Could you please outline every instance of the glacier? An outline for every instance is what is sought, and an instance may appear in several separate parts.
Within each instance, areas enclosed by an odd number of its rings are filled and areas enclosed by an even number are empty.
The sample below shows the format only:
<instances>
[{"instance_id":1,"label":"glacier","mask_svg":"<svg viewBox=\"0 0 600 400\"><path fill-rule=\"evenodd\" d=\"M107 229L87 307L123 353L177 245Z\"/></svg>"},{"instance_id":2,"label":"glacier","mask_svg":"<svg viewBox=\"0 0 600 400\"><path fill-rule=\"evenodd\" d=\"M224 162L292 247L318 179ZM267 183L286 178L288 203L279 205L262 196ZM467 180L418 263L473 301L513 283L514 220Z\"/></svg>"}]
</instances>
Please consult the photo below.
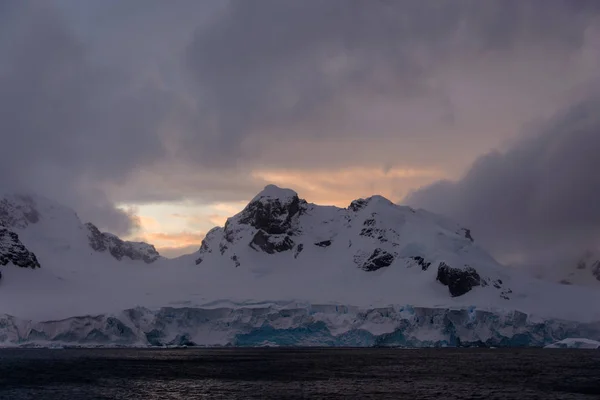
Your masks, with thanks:
<instances>
[{"instance_id":1,"label":"glacier","mask_svg":"<svg viewBox=\"0 0 600 400\"><path fill-rule=\"evenodd\" d=\"M540 319L519 311L493 312L475 308L449 309L406 306L395 306L372 308L325 304L255 303L232 306L183 307L164 307L152 310L144 307L130 308L119 313L73 317L60 320L38 322L20 319L9 315L0 316L0 347L115 346L278 346L415 347L544 347L568 338L581 337L600 340L600 323L585 323L555 319Z\"/></svg>"},{"instance_id":2,"label":"glacier","mask_svg":"<svg viewBox=\"0 0 600 400\"><path fill-rule=\"evenodd\" d=\"M600 342L598 341L588 339L584 338L568 338L547 346L544 348L558 349L562 349L566 348L571 349L600 349Z\"/></svg>"},{"instance_id":3,"label":"glacier","mask_svg":"<svg viewBox=\"0 0 600 400\"><path fill-rule=\"evenodd\" d=\"M73 210L40 197L10 197L0 200L0 222L11 240L0 251L10 261L2 266L0 285L0 347L23 346L59 347L64 346L390 346L411 347L474 346L503 347L546 346L574 336L600 340L600 292L592 288L541 281L517 269L504 267L475 242L472 232L457 223L429 212L396 205L379 195L353 201L347 208L315 205L299 198L294 191L269 185L223 226L209 231L197 252L172 259L161 257L151 244L124 241L81 221ZM25 255L32 253L40 263L34 268L25 268Z\"/></svg>"}]
</instances>

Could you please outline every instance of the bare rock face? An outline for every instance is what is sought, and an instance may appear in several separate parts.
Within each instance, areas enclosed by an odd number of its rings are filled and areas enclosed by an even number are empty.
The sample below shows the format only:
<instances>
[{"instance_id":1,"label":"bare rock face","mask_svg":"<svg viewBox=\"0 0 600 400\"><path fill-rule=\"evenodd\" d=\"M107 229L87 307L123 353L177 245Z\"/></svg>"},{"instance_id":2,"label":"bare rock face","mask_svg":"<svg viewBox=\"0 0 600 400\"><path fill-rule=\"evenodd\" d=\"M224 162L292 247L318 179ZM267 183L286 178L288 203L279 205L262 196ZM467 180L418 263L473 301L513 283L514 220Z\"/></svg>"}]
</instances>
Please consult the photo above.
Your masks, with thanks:
<instances>
[{"instance_id":1,"label":"bare rock face","mask_svg":"<svg viewBox=\"0 0 600 400\"><path fill-rule=\"evenodd\" d=\"M124 241L116 236L109 233L102 233L97 227L91 223L86 223L85 225L89 231L88 235L90 247L94 250L99 252L103 252L108 250L115 259L120 260L125 256L133 260L142 260L146 263L151 263L157 260L160 256L153 245L141 242L134 242Z\"/></svg>"},{"instance_id":2,"label":"bare rock face","mask_svg":"<svg viewBox=\"0 0 600 400\"><path fill-rule=\"evenodd\" d=\"M306 201L299 199L296 193L292 191L278 188L274 186L268 186L258 195L236 216L228 220L224 228L224 236L229 243L233 243L240 233L248 229L256 230L248 244L252 249L270 254L292 250L296 245L292 237L297 234L298 226L298 218L306 207Z\"/></svg>"},{"instance_id":3,"label":"bare rock face","mask_svg":"<svg viewBox=\"0 0 600 400\"><path fill-rule=\"evenodd\" d=\"M352 201L348 208L350 211L357 212L364 208L368 203L368 199L364 199L360 198L362 199L357 199Z\"/></svg>"},{"instance_id":4,"label":"bare rock face","mask_svg":"<svg viewBox=\"0 0 600 400\"><path fill-rule=\"evenodd\" d=\"M444 285L448 286L450 293L454 298L465 294L470 291L473 287L481 285L482 280L480 276L474 268L470 267L466 267L465 269L453 268L442 262L438 267L437 280Z\"/></svg>"},{"instance_id":5,"label":"bare rock face","mask_svg":"<svg viewBox=\"0 0 600 400\"><path fill-rule=\"evenodd\" d=\"M278 198L266 195L259 196L249 203L246 207L240 214L237 222L241 224L249 225L270 235L275 235L289 233L293 233L293 219L299 215L306 203L304 200L300 200L296 193ZM275 191L272 187L270 190Z\"/></svg>"},{"instance_id":6,"label":"bare rock face","mask_svg":"<svg viewBox=\"0 0 600 400\"><path fill-rule=\"evenodd\" d=\"M591 267L591 271L594 277L599 281L600 281L600 260L598 260L593 263Z\"/></svg>"},{"instance_id":7,"label":"bare rock face","mask_svg":"<svg viewBox=\"0 0 600 400\"><path fill-rule=\"evenodd\" d=\"M289 251L295 248L295 258L302 251L303 245L297 245L293 238L301 232L298 220L307 207L306 201L299 198L296 193L288 189L282 189L270 184L260 193L238 214L228 219L223 228L217 227L208 232L203 241L199 250L199 256L196 260L196 265L201 264L207 255L216 250L222 255L230 251L233 246L240 242L244 243L255 251L271 254ZM239 266L241 262L236 255L235 266Z\"/></svg>"},{"instance_id":8,"label":"bare rock face","mask_svg":"<svg viewBox=\"0 0 600 400\"><path fill-rule=\"evenodd\" d=\"M34 253L28 250L21 242L17 234L5 228L0 228L0 265L6 265L10 262L19 267L36 269L41 267Z\"/></svg>"},{"instance_id":9,"label":"bare rock face","mask_svg":"<svg viewBox=\"0 0 600 400\"><path fill-rule=\"evenodd\" d=\"M269 235L262 230L259 230L254 236L249 246L256 250L259 249L269 254L273 254L273 253L291 250L295 245L292 239L287 235Z\"/></svg>"},{"instance_id":10,"label":"bare rock face","mask_svg":"<svg viewBox=\"0 0 600 400\"><path fill-rule=\"evenodd\" d=\"M474 242L474 240L471 233L471 230L466 228L461 228L461 232L463 233L464 237L468 239L472 242Z\"/></svg>"},{"instance_id":11,"label":"bare rock face","mask_svg":"<svg viewBox=\"0 0 600 400\"><path fill-rule=\"evenodd\" d=\"M362 266L362 269L366 271L374 271L378 270L382 268L388 267L394 262L395 256L392 254L377 247L370 256Z\"/></svg>"},{"instance_id":12,"label":"bare rock face","mask_svg":"<svg viewBox=\"0 0 600 400\"><path fill-rule=\"evenodd\" d=\"M423 271L427 271L430 266L431 266L431 262L426 261L423 256L415 256L411 257L421 268Z\"/></svg>"}]
</instances>

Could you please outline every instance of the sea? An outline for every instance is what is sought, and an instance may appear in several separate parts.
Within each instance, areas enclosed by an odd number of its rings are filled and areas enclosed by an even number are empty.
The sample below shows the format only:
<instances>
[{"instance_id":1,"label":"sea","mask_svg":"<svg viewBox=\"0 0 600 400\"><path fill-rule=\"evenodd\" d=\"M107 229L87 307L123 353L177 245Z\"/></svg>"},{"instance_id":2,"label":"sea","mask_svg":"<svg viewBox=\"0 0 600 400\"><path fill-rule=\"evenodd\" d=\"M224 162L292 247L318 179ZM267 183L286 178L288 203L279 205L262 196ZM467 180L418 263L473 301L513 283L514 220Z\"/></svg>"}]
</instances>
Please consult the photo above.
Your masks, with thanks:
<instances>
[{"instance_id":1,"label":"sea","mask_svg":"<svg viewBox=\"0 0 600 400\"><path fill-rule=\"evenodd\" d=\"M20 400L135 399L155 400L180 399L467 399L600 399L600 350L537 349L418 349L376 348L367 349L339 348L223 348L216 349L184 348L176 349L0 349L0 399Z\"/></svg>"}]
</instances>

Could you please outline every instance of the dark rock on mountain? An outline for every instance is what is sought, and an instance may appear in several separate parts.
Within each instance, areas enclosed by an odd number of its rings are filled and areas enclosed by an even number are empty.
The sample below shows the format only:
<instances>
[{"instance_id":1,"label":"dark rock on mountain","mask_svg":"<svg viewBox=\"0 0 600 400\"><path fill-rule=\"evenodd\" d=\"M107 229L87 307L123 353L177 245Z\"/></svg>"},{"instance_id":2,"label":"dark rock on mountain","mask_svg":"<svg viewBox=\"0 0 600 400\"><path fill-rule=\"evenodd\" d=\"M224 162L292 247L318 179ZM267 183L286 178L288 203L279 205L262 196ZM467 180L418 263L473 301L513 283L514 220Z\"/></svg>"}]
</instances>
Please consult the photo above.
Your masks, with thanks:
<instances>
[{"instance_id":1,"label":"dark rock on mountain","mask_svg":"<svg viewBox=\"0 0 600 400\"><path fill-rule=\"evenodd\" d=\"M332 241L330 240L327 240L323 241L315 243L314 244L319 247L327 247L331 245L332 243Z\"/></svg>"},{"instance_id":2,"label":"dark rock on mountain","mask_svg":"<svg viewBox=\"0 0 600 400\"><path fill-rule=\"evenodd\" d=\"M600 260L598 260L592 265L591 270L594 277L599 281L600 281Z\"/></svg>"},{"instance_id":3,"label":"dark rock on mountain","mask_svg":"<svg viewBox=\"0 0 600 400\"><path fill-rule=\"evenodd\" d=\"M262 230L257 231L249 245L252 248L256 250L260 249L267 253L271 254L284 251L291 250L295 245L292 239L287 235L269 235Z\"/></svg>"},{"instance_id":4,"label":"dark rock on mountain","mask_svg":"<svg viewBox=\"0 0 600 400\"><path fill-rule=\"evenodd\" d=\"M431 263L432 262L427 262L423 257L419 256L415 256L411 258L419 264L417 265L421 266L422 270L425 271L430 267Z\"/></svg>"},{"instance_id":5,"label":"dark rock on mountain","mask_svg":"<svg viewBox=\"0 0 600 400\"><path fill-rule=\"evenodd\" d=\"M274 198L259 198L249 203L239 216L238 223L249 225L255 228L263 231L267 234L283 234L292 231L292 219L299 214L306 204L306 201L300 200L297 195L284 199Z\"/></svg>"},{"instance_id":6,"label":"dark rock on mountain","mask_svg":"<svg viewBox=\"0 0 600 400\"><path fill-rule=\"evenodd\" d=\"M384 250L377 248L379 249L375 249L371 255L363 265L362 269L366 271L375 271L385 267L389 266L394 262L395 256L391 254Z\"/></svg>"},{"instance_id":7,"label":"dark rock on mountain","mask_svg":"<svg viewBox=\"0 0 600 400\"><path fill-rule=\"evenodd\" d=\"M381 244L386 243L392 240L392 245L396 246L398 244L393 241L399 237L398 233L391 227L377 227L377 213L372 213L370 217L363 221L363 227L358 235L368 237L378 240Z\"/></svg>"},{"instance_id":8,"label":"dark rock on mountain","mask_svg":"<svg viewBox=\"0 0 600 400\"><path fill-rule=\"evenodd\" d=\"M474 240L471 234L471 230L470 229L462 228L461 230L463 233L465 238L469 239L472 242L474 242Z\"/></svg>"},{"instance_id":9,"label":"dark rock on mountain","mask_svg":"<svg viewBox=\"0 0 600 400\"><path fill-rule=\"evenodd\" d=\"M348 209L352 211L357 212L363 208L368 204L368 200L366 199L359 199L352 201L348 208Z\"/></svg>"},{"instance_id":10,"label":"dark rock on mountain","mask_svg":"<svg viewBox=\"0 0 600 400\"><path fill-rule=\"evenodd\" d=\"M481 285L481 278L475 269L471 267L467 267L464 269L452 268L442 261L438 267L437 280L444 285L448 286L450 293L454 298L465 294L470 291L473 287Z\"/></svg>"},{"instance_id":11,"label":"dark rock on mountain","mask_svg":"<svg viewBox=\"0 0 600 400\"><path fill-rule=\"evenodd\" d=\"M112 234L100 232L98 228L91 223L86 223L85 225L89 231L88 235L90 247L94 250L99 252L103 252L108 250L115 259L120 260L125 256L133 260L142 260L146 263L151 263L157 260L160 256L153 245L141 242L134 242L124 241Z\"/></svg>"},{"instance_id":12,"label":"dark rock on mountain","mask_svg":"<svg viewBox=\"0 0 600 400\"><path fill-rule=\"evenodd\" d=\"M294 254L294 258L297 258L302 251L303 251L304 247L304 245L302 244L298 244L296 248L296 250Z\"/></svg>"},{"instance_id":13,"label":"dark rock on mountain","mask_svg":"<svg viewBox=\"0 0 600 400\"><path fill-rule=\"evenodd\" d=\"M34 253L29 251L21 242L17 234L5 228L0 228L0 265L6 265L10 262L19 267L35 269L41 267Z\"/></svg>"}]
</instances>

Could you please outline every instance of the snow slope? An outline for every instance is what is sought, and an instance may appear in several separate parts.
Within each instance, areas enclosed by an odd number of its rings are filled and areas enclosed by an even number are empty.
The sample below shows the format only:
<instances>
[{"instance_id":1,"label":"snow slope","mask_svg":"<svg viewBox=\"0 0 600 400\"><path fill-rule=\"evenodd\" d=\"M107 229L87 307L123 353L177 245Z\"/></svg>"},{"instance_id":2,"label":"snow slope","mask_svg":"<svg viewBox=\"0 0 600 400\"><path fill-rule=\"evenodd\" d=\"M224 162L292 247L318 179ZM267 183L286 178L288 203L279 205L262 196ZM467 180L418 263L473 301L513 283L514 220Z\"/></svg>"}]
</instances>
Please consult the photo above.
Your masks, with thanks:
<instances>
[{"instance_id":1,"label":"snow slope","mask_svg":"<svg viewBox=\"0 0 600 400\"><path fill-rule=\"evenodd\" d=\"M33 269L4 265L0 293L0 342L11 344L56 342L61 343L122 342L127 344L176 343L182 334L195 344L254 344L274 338L284 343L358 344L401 343L399 335L410 334L404 345L474 343L546 345L570 336L598 338L595 321L600 321L600 291L540 281L500 265L479 246L469 230L435 214L396 205L381 196L353 201L346 209L307 203L290 190L268 185L243 211L227 220L225 226L211 229L197 253L171 260L154 256L146 245L125 246L141 252L141 257L115 257L110 250L113 235L106 235L105 251L94 251L90 227L81 223L74 212L49 201L34 198L35 207L21 203L21 212L11 212L7 224L40 262L41 268ZM422 317L434 313L434 321L426 325ZM408 317L404 310L426 310ZM376 324L363 315L380 315ZM454 312L462 315L456 323L450 320ZM262 310L259 320L249 316ZM363 338L346 341L346 335Z\"/></svg>"},{"instance_id":2,"label":"snow slope","mask_svg":"<svg viewBox=\"0 0 600 400\"><path fill-rule=\"evenodd\" d=\"M586 286L600 288L600 252L596 251L588 251L579 257L567 258L558 263L548 263L535 266L528 266L534 275L543 279L567 285L573 285Z\"/></svg>"},{"instance_id":3,"label":"snow slope","mask_svg":"<svg viewBox=\"0 0 600 400\"><path fill-rule=\"evenodd\" d=\"M80 257L90 252L106 252L119 261L124 257L134 260L144 260L147 264L155 261L160 257L154 246L144 243L130 242L124 241L109 233L102 233L91 223L83 224L74 211L43 197L30 195L9 195L0 199L0 226L17 234L25 245L33 252L43 254L42 258L51 263L56 259L60 259L63 255L73 253Z\"/></svg>"},{"instance_id":4,"label":"snow slope","mask_svg":"<svg viewBox=\"0 0 600 400\"><path fill-rule=\"evenodd\" d=\"M544 348L566 348L587 349L600 349L600 343L599 341L581 338L569 338L557 342L547 346Z\"/></svg>"}]
</instances>

